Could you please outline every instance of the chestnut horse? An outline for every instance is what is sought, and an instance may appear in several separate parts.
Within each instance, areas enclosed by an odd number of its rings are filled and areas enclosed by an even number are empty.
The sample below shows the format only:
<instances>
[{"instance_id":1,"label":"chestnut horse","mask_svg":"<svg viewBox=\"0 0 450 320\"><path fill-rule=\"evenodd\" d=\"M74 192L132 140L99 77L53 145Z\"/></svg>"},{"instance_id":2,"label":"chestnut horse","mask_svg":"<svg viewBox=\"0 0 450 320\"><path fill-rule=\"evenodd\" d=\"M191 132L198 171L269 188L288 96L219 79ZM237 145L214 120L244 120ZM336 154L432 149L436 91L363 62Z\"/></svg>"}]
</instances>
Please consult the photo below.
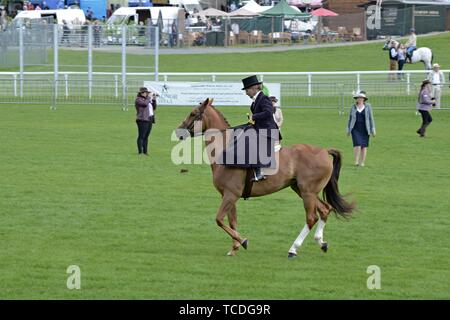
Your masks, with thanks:
<instances>
[{"instance_id":1,"label":"chestnut horse","mask_svg":"<svg viewBox=\"0 0 450 320\"><path fill-rule=\"evenodd\" d=\"M355 207L354 203L348 203L339 192L338 181L341 165L341 153L334 149L325 149L315 146L303 144L297 144L287 147L283 147L277 154L277 161L278 171L273 175L268 175L266 180L254 183L250 196L255 197L267 195L281 190L290 186L303 200L306 216L306 224L287 253L289 258L296 257L298 249L314 225L318 222L314 238L324 252L329 248L323 237L323 232L329 213L333 210L336 214L348 218ZM240 246L247 249L248 241L237 232L237 221L236 202L241 198L244 188L247 169L232 168L216 163L211 157L217 157L223 151L224 142L211 141L207 139L208 130L213 129L223 135L231 127L220 111L213 107L212 100L207 99L202 103L193 109L176 131L177 138L182 139L199 134L205 134L206 145L210 150L214 148L215 156L210 156L214 185L222 197L222 202L216 216L216 223L232 237L232 247L227 255L235 255ZM193 132L196 121L201 121L201 132ZM224 222L224 216L228 217L229 227ZM323 190L323 199L319 198L319 193Z\"/></svg>"}]
</instances>

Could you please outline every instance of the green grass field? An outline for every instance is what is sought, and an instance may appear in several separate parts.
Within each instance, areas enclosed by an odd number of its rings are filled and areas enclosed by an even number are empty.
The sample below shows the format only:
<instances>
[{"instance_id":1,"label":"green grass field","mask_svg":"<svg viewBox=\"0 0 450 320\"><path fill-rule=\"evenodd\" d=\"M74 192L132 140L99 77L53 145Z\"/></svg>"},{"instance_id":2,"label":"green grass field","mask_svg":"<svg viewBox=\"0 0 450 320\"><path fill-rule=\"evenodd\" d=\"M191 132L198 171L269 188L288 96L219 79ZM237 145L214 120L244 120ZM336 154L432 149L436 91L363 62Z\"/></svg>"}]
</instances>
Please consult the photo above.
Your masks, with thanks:
<instances>
[{"instance_id":1,"label":"green grass field","mask_svg":"<svg viewBox=\"0 0 450 320\"><path fill-rule=\"evenodd\" d=\"M287 251L304 224L305 216L301 200L289 189L266 197L238 201L239 232L249 238L249 249L232 258L225 256L231 243L228 235L216 226L214 218L221 199L213 187L210 168L206 165L173 165L170 158L171 150L176 143L170 140L171 133L188 112L188 108L160 107L150 143L151 157L141 158L136 155L134 112L122 112L118 107L64 106L53 112L43 107L16 106L0 108L0 236L2 243L0 254L0 299L65 299L418 299L450 298L450 272L448 268L450 249L448 211L449 205L449 112L433 111L434 120L425 139L418 138L415 132L421 120L412 110L374 110L378 134L371 142L365 168L353 168L351 139L345 136L346 115L340 117L335 110L312 110L284 109L283 144L308 143L343 150L344 159L339 188L357 201L359 210L348 223L331 217L325 229L325 238L331 247L328 253L322 253L310 234L295 260L287 260ZM367 270L371 264L381 267L381 290L367 290ZM78 265L81 270L81 290L67 290L68 265ZM233 126L243 122L246 110L239 108L221 108ZM189 169L188 173L180 174L181 167Z\"/></svg>"},{"instance_id":2,"label":"green grass field","mask_svg":"<svg viewBox=\"0 0 450 320\"><path fill-rule=\"evenodd\" d=\"M172 147L178 142L171 140L171 134L190 110L182 107L159 107L150 143L151 157L141 158L136 155L134 111L124 112L117 106L71 105L59 105L57 111L50 111L48 106L15 105L12 99L9 104L0 106L0 249L0 299L376 299L450 299L450 273L448 266L450 251L448 212L449 206L450 114L446 111L433 111L434 120L425 139L418 138L415 132L421 121L413 109L387 110L373 103L378 136L371 141L365 168L354 168L351 139L345 136L346 115L338 115L337 109L284 109L283 144L307 143L340 149L345 157L339 185L342 193L350 193L360 209L348 222L331 217L325 229L325 239L330 245L329 253L322 253L310 234L295 260L287 260L287 251L306 221L302 202L290 188L266 197L238 201L239 233L249 238L249 249L232 258L226 256L232 241L214 222L221 198L212 185L211 169L206 165L174 165L170 159ZM348 47L315 49L300 51L178 55L160 55L160 72L221 72L387 70L387 52L380 51L380 43ZM443 69L450 69L449 43L450 32L436 36L419 38L419 46L430 46ZM381 290L367 290L367 268L370 264L381 267ZM76 264L81 268L81 290L67 290L67 267ZM247 108L221 107L232 126L245 122ZM60 64L83 65L87 58L81 52L61 51ZM95 53L94 60L106 65L120 65L119 55ZM146 61L140 56L128 55L130 66L146 66ZM33 92L46 103L46 91L37 85ZM47 67L26 67L27 71L47 70ZM423 69L422 64L408 65L406 69ZM180 168L190 169L188 173L180 174ZM65 69L84 71L75 67Z\"/></svg>"}]
</instances>

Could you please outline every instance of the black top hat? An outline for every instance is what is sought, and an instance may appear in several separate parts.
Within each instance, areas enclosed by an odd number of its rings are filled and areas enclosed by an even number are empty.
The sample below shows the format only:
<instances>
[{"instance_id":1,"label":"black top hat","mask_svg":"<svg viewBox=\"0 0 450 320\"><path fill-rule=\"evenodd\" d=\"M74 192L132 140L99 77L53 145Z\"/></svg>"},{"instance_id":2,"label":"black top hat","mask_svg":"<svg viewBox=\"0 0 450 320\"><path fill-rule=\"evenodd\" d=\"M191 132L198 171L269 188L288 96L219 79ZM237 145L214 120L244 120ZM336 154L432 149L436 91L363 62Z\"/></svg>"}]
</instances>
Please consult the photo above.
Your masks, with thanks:
<instances>
[{"instance_id":1,"label":"black top hat","mask_svg":"<svg viewBox=\"0 0 450 320\"><path fill-rule=\"evenodd\" d=\"M241 89L244 90L254 85L262 84L263 83L259 81L256 75L254 75L243 79L242 82L244 87Z\"/></svg>"}]
</instances>

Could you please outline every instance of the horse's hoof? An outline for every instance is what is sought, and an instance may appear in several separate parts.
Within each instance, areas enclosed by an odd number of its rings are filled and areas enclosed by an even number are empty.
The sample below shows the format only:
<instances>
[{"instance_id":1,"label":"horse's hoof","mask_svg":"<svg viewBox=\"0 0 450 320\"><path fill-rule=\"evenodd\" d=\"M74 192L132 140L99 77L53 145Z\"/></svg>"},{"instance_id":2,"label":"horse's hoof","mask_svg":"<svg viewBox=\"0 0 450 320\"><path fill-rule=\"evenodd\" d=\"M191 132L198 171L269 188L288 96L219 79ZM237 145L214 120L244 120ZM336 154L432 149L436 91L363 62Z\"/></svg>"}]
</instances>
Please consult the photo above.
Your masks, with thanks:
<instances>
[{"instance_id":1,"label":"horse's hoof","mask_svg":"<svg viewBox=\"0 0 450 320\"><path fill-rule=\"evenodd\" d=\"M328 244L327 243L323 243L321 247L321 250L326 253L328 250Z\"/></svg>"},{"instance_id":2,"label":"horse's hoof","mask_svg":"<svg viewBox=\"0 0 450 320\"><path fill-rule=\"evenodd\" d=\"M293 259L297 257L297 254L289 252L288 255L288 259Z\"/></svg>"},{"instance_id":3,"label":"horse's hoof","mask_svg":"<svg viewBox=\"0 0 450 320\"><path fill-rule=\"evenodd\" d=\"M242 243L241 244L244 249L247 249L248 243L248 239L244 239Z\"/></svg>"},{"instance_id":4,"label":"horse's hoof","mask_svg":"<svg viewBox=\"0 0 450 320\"><path fill-rule=\"evenodd\" d=\"M230 250L227 254L227 256L234 256L237 254L235 252L231 251Z\"/></svg>"}]
</instances>

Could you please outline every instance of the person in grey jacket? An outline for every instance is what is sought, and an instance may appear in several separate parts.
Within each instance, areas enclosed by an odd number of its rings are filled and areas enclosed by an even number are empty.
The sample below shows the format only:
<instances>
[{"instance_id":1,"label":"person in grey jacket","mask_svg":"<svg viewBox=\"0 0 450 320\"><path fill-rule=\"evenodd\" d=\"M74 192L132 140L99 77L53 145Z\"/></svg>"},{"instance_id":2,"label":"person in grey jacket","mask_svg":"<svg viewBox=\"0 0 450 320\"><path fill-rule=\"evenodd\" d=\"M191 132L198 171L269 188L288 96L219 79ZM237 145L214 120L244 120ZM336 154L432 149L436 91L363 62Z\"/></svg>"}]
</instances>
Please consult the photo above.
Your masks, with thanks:
<instances>
[{"instance_id":1,"label":"person in grey jacket","mask_svg":"<svg viewBox=\"0 0 450 320\"><path fill-rule=\"evenodd\" d=\"M364 91L358 91L353 97L357 102L351 107L347 127L347 135L352 137L354 150L355 164L357 166L364 166L365 161L369 144L369 136L371 135L374 137L376 133L374 118L371 106L367 101L368 99Z\"/></svg>"},{"instance_id":2,"label":"person in grey jacket","mask_svg":"<svg viewBox=\"0 0 450 320\"><path fill-rule=\"evenodd\" d=\"M417 102L416 107L421 114L422 118L422 124L420 128L416 131L420 137L425 137L425 133L426 129L433 120L431 116L430 112L432 108L435 104L435 99L431 97L431 93L432 89L430 80L426 79L422 83L418 97L418 101Z\"/></svg>"},{"instance_id":3,"label":"person in grey jacket","mask_svg":"<svg viewBox=\"0 0 450 320\"><path fill-rule=\"evenodd\" d=\"M155 121L154 112L157 106L156 100L156 96L150 93L147 88L141 87L138 93L135 101L136 115L136 121L138 129L137 146L139 155L148 155L148 138L151 132L152 126Z\"/></svg>"}]
</instances>

